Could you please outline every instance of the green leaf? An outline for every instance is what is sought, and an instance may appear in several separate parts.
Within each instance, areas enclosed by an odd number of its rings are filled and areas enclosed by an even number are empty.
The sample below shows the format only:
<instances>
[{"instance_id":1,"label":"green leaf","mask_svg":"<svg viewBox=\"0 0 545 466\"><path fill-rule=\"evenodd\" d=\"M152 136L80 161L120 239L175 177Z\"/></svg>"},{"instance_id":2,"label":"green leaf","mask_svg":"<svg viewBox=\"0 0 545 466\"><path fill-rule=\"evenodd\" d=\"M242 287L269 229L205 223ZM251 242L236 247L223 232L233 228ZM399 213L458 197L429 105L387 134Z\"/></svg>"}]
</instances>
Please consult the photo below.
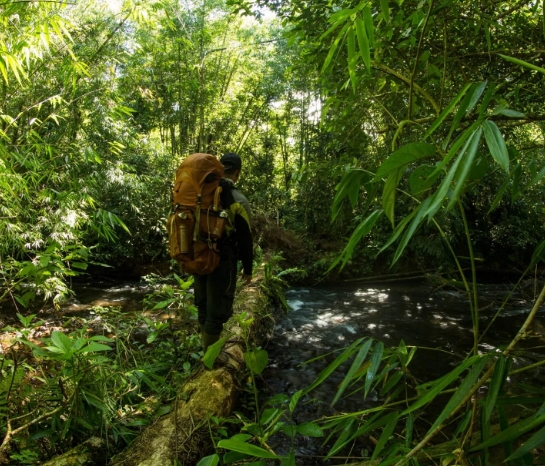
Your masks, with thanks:
<instances>
[{"instance_id":1,"label":"green leaf","mask_svg":"<svg viewBox=\"0 0 545 466\"><path fill-rule=\"evenodd\" d=\"M218 447L237 452L247 454L251 456L261 458L277 459L282 458L260 447L244 442L233 440L228 439L219 441L217 445Z\"/></svg>"},{"instance_id":2,"label":"green leaf","mask_svg":"<svg viewBox=\"0 0 545 466\"><path fill-rule=\"evenodd\" d=\"M522 173L522 167L521 163L518 163L512 172L511 198L512 203L519 197L521 192L520 189L520 184Z\"/></svg>"},{"instance_id":3,"label":"green leaf","mask_svg":"<svg viewBox=\"0 0 545 466\"><path fill-rule=\"evenodd\" d=\"M344 37L349 26L349 24L345 24L345 25L341 30L339 34L333 43L324 62L321 72L325 72L328 68L333 58L338 46L340 42Z\"/></svg>"},{"instance_id":4,"label":"green leaf","mask_svg":"<svg viewBox=\"0 0 545 466\"><path fill-rule=\"evenodd\" d=\"M80 269L85 270L88 268L88 264L86 263L74 262L70 264L72 267Z\"/></svg>"},{"instance_id":5,"label":"green leaf","mask_svg":"<svg viewBox=\"0 0 545 466\"><path fill-rule=\"evenodd\" d=\"M328 270L332 270L338 263L342 261L341 267L344 267L350 258L356 246L362 238L366 236L373 228L383 212L382 210L377 210L372 213L358 225L349 240L347 245L343 251L332 264Z\"/></svg>"},{"instance_id":6,"label":"green leaf","mask_svg":"<svg viewBox=\"0 0 545 466\"><path fill-rule=\"evenodd\" d=\"M197 464L197 466L216 466L219 462L219 455L215 454L212 455L208 456L207 456L201 459Z\"/></svg>"},{"instance_id":7,"label":"green leaf","mask_svg":"<svg viewBox=\"0 0 545 466\"><path fill-rule=\"evenodd\" d=\"M537 71L541 73L545 74L545 69L521 60L511 57L505 55L499 54L501 57L508 61L521 66Z\"/></svg>"},{"instance_id":8,"label":"green leaf","mask_svg":"<svg viewBox=\"0 0 545 466\"><path fill-rule=\"evenodd\" d=\"M364 64L369 73L371 72L371 61L369 40L365 28L365 23L363 19L357 18L355 22L359 50Z\"/></svg>"},{"instance_id":9,"label":"green leaf","mask_svg":"<svg viewBox=\"0 0 545 466\"><path fill-rule=\"evenodd\" d=\"M289 403L289 410L292 414L293 413L300 399L303 394L303 390L298 390L300 391L295 392L292 396Z\"/></svg>"},{"instance_id":10,"label":"green leaf","mask_svg":"<svg viewBox=\"0 0 545 466\"><path fill-rule=\"evenodd\" d=\"M247 351L244 353L244 357L247 367L254 373L260 375L265 368L268 362L268 355L267 350L261 349L256 351Z\"/></svg>"},{"instance_id":11,"label":"green leaf","mask_svg":"<svg viewBox=\"0 0 545 466\"><path fill-rule=\"evenodd\" d=\"M416 214L409 227L405 232L393 258L391 266L393 266L401 256L403 252L409 241L412 237L421 223L428 211L432 198L428 197L419 205L415 209Z\"/></svg>"},{"instance_id":12,"label":"green leaf","mask_svg":"<svg viewBox=\"0 0 545 466\"><path fill-rule=\"evenodd\" d=\"M545 175L545 166L543 166L539 172L533 177L528 186L532 186L538 183Z\"/></svg>"},{"instance_id":13,"label":"green leaf","mask_svg":"<svg viewBox=\"0 0 545 466\"><path fill-rule=\"evenodd\" d=\"M165 308L166 307L170 304L176 301L176 298L171 298L166 300L165 300L158 303L152 308L152 310L161 309Z\"/></svg>"},{"instance_id":14,"label":"green leaf","mask_svg":"<svg viewBox=\"0 0 545 466\"><path fill-rule=\"evenodd\" d=\"M352 85L352 89L354 94L356 93L357 81L357 75L356 70L357 58L355 44L355 33L353 27L348 27L347 38L348 62L348 67L350 79Z\"/></svg>"},{"instance_id":15,"label":"green leaf","mask_svg":"<svg viewBox=\"0 0 545 466\"><path fill-rule=\"evenodd\" d=\"M58 331L54 331L51 335L51 342L63 353L68 355L71 351L73 342L72 339L63 333Z\"/></svg>"},{"instance_id":16,"label":"green leaf","mask_svg":"<svg viewBox=\"0 0 545 466\"><path fill-rule=\"evenodd\" d=\"M333 406L337 402L344 392L352 380L353 377L357 370L361 367L373 342L373 339L368 339L365 343L360 349L344 379L336 393L334 398L330 405Z\"/></svg>"},{"instance_id":17,"label":"green leaf","mask_svg":"<svg viewBox=\"0 0 545 466\"><path fill-rule=\"evenodd\" d=\"M485 400L484 411L484 418L487 422L491 419L492 412L496 404L496 401L501 388L507 376L505 369L506 365L506 361L504 356L500 354L496 362L492 379L490 383L488 392Z\"/></svg>"},{"instance_id":18,"label":"green leaf","mask_svg":"<svg viewBox=\"0 0 545 466\"><path fill-rule=\"evenodd\" d=\"M92 342L78 351L76 352L80 353L97 352L106 351L110 351L113 349L109 346L94 342Z\"/></svg>"},{"instance_id":19,"label":"green leaf","mask_svg":"<svg viewBox=\"0 0 545 466\"><path fill-rule=\"evenodd\" d=\"M381 453L390 437L391 437L397 424L399 418L399 414L396 410L386 416L387 420L386 425L373 452L372 456L371 461L375 460L380 453Z\"/></svg>"},{"instance_id":20,"label":"green leaf","mask_svg":"<svg viewBox=\"0 0 545 466\"><path fill-rule=\"evenodd\" d=\"M392 244L393 244L404 230L407 225L413 218L420 209L420 207L417 207L399 223L390 237L383 247L379 250L379 254L385 250Z\"/></svg>"},{"instance_id":21,"label":"green leaf","mask_svg":"<svg viewBox=\"0 0 545 466\"><path fill-rule=\"evenodd\" d=\"M303 391L305 395L310 392L320 385L324 381L328 378L331 373L353 354L364 339L360 338L354 342L345 350L331 363L323 370L320 373L312 384Z\"/></svg>"},{"instance_id":22,"label":"green leaf","mask_svg":"<svg viewBox=\"0 0 545 466\"><path fill-rule=\"evenodd\" d=\"M366 398L376 375L378 371L382 358L384 350L384 344L381 342L377 342L373 349L373 353L371 357L371 363L366 375L365 385L364 398Z\"/></svg>"},{"instance_id":23,"label":"green leaf","mask_svg":"<svg viewBox=\"0 0 545 466\"><path fill-rule=\"evenodd\" d=\"M374 46L375 39L374 36L374 29L373 18L371 10L368 3L366 4L362 11L363 13L363 18L365 26L365 30L370 46Z\"/></svg>"},{"instance_id":24,"label":"green leaf","mask_svg":"<svg viewBox=\"0 0 545 466\"><path fill-rule=\"evenodd\" d=\"M383 178L392 173L404 168L409 164L417 160L433 156L435 153L435 146L427 143L409 143L392 153L381 165L377 171L375 178L375 181L379 181Z\"/></svg>"},{"instance_id":25,"label":"green leaf","mask_svg":"<svg viewBox=\"0 0 545 466\"><path fill-rule=\"evenodd\" d=\"M505 461L509 461L523 456L540 446L542 446L545 442L545 426L537 432L520 447L515 453L508 457Z\"/></svg>"},{"instance_id":26,"label":"green leaf","mask_svg":"<svg viewBox=\"0 0 545 466\"><path fill-rule=\"evenodd\" d=\"M479 128L471 135L462 151L463 156L461 155L462 159L456 175L456 185L450 199L449 203L447 207L447 211L450 210L458 199L464 186L467 177L470 171L473 166L473 162L479 145L482 133L482 130Z\"/></svg>"},{"instance_id":27,"label":"green leaf","mask_svg":"<svg viewBox=\"0 0 545 466\"><path fill-rule=\"evenodd\" d=\"M507 173L509 172L509 157L507 147L504 139L496 124L489 120L488 120L483 123L483 129L488 147L492 156Z\"/></svg>"},{"instance_id":28,"label":"green leaf","mask_svg":"<svg viewBox=\"0 0 545 466\"><path fill-rule=\"evenodd\" d=\"M499 204L500 203L505 192L508 188L510 184L510 177L506 175L506 178L495 197L488 211L488 214L494 210Z\"/></svg>"},{"instance_id":29,"label":"green leaf","mask_svg":"<svg viewBox=\"0 0 545 466\"><path fill-rule=\"evenodd\" d=\"M443 143L443 149L446 149L450 141L451 136L464 116L471 111L482 94L487 84L487 81L477 84L472 84L464 99L463 99L451 125L449 132Z\"/></svg>"},{"instance_id":30,"label":"green leaf","mask_svg":"<svg viewBox=\"0 0 545 466\"><path fill-rule=\"evenodd\" d=\"M425 394L421 396L408 408L401 413L401 415L405 415L414 411L425 405L431 401L449 385L456 381L461 373L476 362L481 359L481 356L474 356L465 360L449 373L431 383L431 387Z\"/></svg>"},{"instance_id":31,"label":"green leaf","mask_svg":"<svg viewBox=\"0 0 545 466\"><path fill-rule=\"evenodd\" d=\"M410 191L416 196L423 193L425 191L429 190L436 181L440 173L437 173L433 176L431 176L436 168L430 165L419 165L411 174L409 179L409 183Z\"/></svg>"},{"instance_id":32,"label":"green leaf","mask_svg":"<svg viewBox=\"0 0 545 466\"><path fill-rule=\"evenodd\" d=\"M282 410L278 408L269 408L264 410L261 416L260 420L260 424L262 425L266 425L272 421L276 416L282 412Z\"/></svg>"},{"instance_id":33,"label":"green leaf","mask_svg":"<svg viewBox=\"0 0 545 466\"><path fill-rule=\"evenodd\" d=\"M532 257L531 266L535 266L538 262L543 261L545 262L545 240L542 240L538 245L534 251Z\"/></svg>"},{"instance_id":34,"label":"green leaf","mask_svg":"<svg viewBox=\"0 0 545 466\"><path fill-rule=\"evenodd\" d=\"M361 184L370 181L371 177L368 173L358 169L354 169L346 173L341 180L341 181L336 187L336 194L332 206L332 222L336 218L340 211L343 202L346 197L348 197L351 204L352 208L356 207Z\"/></svg>"},{"instance_id":35,"label":"green leaf","mask_svg":"<svg viewBox=\"0 0 545 466\"><path fill-rule=\"evenodd\" d=\"M212 369L215 361L228 338L224 337L208 347L206 352L202 359L203 363L208 369Z\"/></svg>"},{"instance_id":36,"label":"green leaf","mask_svg":"<svg viewBox=\"0 0 545 466\"><path fill-rule=\"evenodd\" d=\"M403 171L400 169L395 172L390 173L386 181L385 185L383 189L382 200L382 205L383 209L393 228L395 228L395 207L396 201L397 187L403 175Z\"/></svg>"},{"instance_id":37,"label":"green leaf","mask_svg":"<svg viewBox=\"0 0 545 466\"><path fill-rule=\"evenodd\" d=\"M435 420L432 426L427 433L431 432L445 421L464 399L474 386L487 362L489 361L489 357L481 357L475 364L469 373L453 395L439 416Z\"/></svg>"},{"instance_id":38,"label":"green leaf","mask_svg":"<svg viewBox=\"0 0 545 466\"><path fill-rule=\"evenodd\" d=\"M439 116L432 124L428 130L423 136L423 140L427 139L440 125L451 112L470 87L472 85L468 83L458 94L447 106Z\"/></svg>"},{"instance_id":39,"label":"green leaf","mask_svg":"<svg viewBox=\"0 0 545 466\"><path fill-rule=\"evenodd\" d=\"M389 24L390 22L390 9L388 4L388 0L380 0L380 3L383 17L386 23Z\"/></svg>"},{"instance_id":40,"label":"green leaf","mask_svg":"<svg viewBox=\"0 0 545 466\"><path fill-rule=\"evenodd\" d=\"M476 451L502 443L509 442L518 438L530 430L531 430L545 422L545 415L539 412L509 427L493 437L478 445L470 449L471 452Z\"/></svg>"},{"instance_id":41,"label":"green leaf","mask_svg":"<svg viewBox=\"0 0 545 466\"><path fill-rule=\"evenodd\" d=\"M323 437L324 435L323 430L315 423L311 422L307 422L301 424L296 427L297 432L303 436L312 437Z\"/></svg>"}]
</instances>

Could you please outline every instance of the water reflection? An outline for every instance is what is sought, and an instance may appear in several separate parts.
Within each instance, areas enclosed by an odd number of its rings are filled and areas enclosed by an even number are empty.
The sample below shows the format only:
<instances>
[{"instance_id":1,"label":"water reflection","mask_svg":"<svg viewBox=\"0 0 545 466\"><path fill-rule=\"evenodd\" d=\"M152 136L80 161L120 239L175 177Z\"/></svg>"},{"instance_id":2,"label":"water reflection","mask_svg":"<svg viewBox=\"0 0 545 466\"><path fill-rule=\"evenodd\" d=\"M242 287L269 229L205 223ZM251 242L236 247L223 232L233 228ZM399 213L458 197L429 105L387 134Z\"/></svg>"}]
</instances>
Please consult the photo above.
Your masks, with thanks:
<instances>
[{"instance_id":1,"label":"water reflection","mask_svg":"<svg viewBox=\"0 0 545 466\"><path fill-rule=\"evenodd\" d=\"M453 290L435 290L426 284L398 283L381 286L341 285L318 288L295 288L287 292L287 300L292 310L277 323L274 337L268 346L271 364L264 374L265 384L269 393L294 392L309 385L325 365L333 360L340 350L361 337L369 337L382 341L387 345L396 346L402 340L409 346L418 346L417 356L411 365L412 373L422 380L429 380L441 376L456 364L473 346L473 334L467 294ZM501 319L481 344L481 349L486 352L513 338L519 324L510 320L508 324ZM343 377L341 373L331 376L331 381L312 394L329 403ZM529 310L529 304L523 302L521 307L506 311L505 316L524 318ZM505 289L488 287L483 293L500 304ZM483 312L482 320L489 319L493 314L494 305L489 305L487 311ZM323 359L308 365L300 365L304 361L327 354Z\"/></svg>"}]
</instances>

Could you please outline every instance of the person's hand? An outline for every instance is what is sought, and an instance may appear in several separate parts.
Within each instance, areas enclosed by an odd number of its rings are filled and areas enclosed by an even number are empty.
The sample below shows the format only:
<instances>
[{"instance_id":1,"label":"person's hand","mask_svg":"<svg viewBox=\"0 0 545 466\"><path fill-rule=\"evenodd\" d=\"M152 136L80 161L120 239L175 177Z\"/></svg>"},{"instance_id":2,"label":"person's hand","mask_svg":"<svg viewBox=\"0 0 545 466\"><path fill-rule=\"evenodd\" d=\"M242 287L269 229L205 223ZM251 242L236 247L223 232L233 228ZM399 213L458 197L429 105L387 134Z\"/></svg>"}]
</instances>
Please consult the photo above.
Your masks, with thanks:
<instances>
[{"instance_id":1,"label":"person's hand","mask_svg":"<svg viewBox=\"0 0 545 466\"><path fill-rule=\"evenodd\" d=\"M252 275L248 275L243 272L242 274L243 286L246 286L250 284L252 280Z\"/></svg>"}]
</instances>

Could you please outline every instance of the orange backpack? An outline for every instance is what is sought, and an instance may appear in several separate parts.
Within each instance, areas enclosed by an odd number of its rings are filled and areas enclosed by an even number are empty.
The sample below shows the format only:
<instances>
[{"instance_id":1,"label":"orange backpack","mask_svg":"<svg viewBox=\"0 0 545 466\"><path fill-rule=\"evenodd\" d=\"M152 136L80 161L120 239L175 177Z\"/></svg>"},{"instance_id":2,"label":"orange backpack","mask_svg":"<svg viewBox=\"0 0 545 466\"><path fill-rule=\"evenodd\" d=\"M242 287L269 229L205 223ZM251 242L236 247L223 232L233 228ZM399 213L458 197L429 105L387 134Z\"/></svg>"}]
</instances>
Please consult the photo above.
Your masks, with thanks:
<instances>
[{"instance_id":1,"label":"orange backpack","mask_svg":"<svg viewBox=\"0 0 545 466\"><path fill-rule=\"evenodd\" d=\"M203 275L211 273L217 266L220 258L219 253L218 240L222 237L228 213L221 208L220 201L220 196L222 189L219 185L224 172L224 168L217 158L208 154L195 153L186 158L177 169L173 195L173 202L172 211L167 221L167 229L169 237L170 255L180 263L184 271L188 273Z\"/></svg>"}]
</instances>

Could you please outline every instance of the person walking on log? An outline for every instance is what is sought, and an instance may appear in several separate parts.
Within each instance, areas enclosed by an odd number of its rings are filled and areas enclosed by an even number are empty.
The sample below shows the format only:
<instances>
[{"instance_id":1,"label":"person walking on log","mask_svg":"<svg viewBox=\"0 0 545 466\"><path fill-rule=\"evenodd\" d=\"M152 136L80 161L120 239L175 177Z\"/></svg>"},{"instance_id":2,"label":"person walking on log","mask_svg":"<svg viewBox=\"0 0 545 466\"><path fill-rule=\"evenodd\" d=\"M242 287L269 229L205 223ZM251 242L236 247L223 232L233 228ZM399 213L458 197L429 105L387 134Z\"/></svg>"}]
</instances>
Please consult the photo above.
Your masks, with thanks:
<instances>
[{"instance_id":1,"label":"person walking on log","mask_svg":"<svg viewBox=\"0 0 545 466\"><path fill-rule=\"evenodd\" d=\"M253 255L253 242L251 230L251 212L247 198L234 186L240 177L242 166L241 158L236 153L227 153L221 157L220 161L224 167L224 177L219 185L222 187L221 200L222 207L227 211L229 220L226 226L226 232L221 240L219 265L213 272L207 275L194 275L195 304L198 309L198 318L205 354L208 347L219 340L223 326L232 315L235 290L236 286L238 259L242 264L242 276L244 285L249 285L252 279Z\"/></svg>"}]
</instances>

